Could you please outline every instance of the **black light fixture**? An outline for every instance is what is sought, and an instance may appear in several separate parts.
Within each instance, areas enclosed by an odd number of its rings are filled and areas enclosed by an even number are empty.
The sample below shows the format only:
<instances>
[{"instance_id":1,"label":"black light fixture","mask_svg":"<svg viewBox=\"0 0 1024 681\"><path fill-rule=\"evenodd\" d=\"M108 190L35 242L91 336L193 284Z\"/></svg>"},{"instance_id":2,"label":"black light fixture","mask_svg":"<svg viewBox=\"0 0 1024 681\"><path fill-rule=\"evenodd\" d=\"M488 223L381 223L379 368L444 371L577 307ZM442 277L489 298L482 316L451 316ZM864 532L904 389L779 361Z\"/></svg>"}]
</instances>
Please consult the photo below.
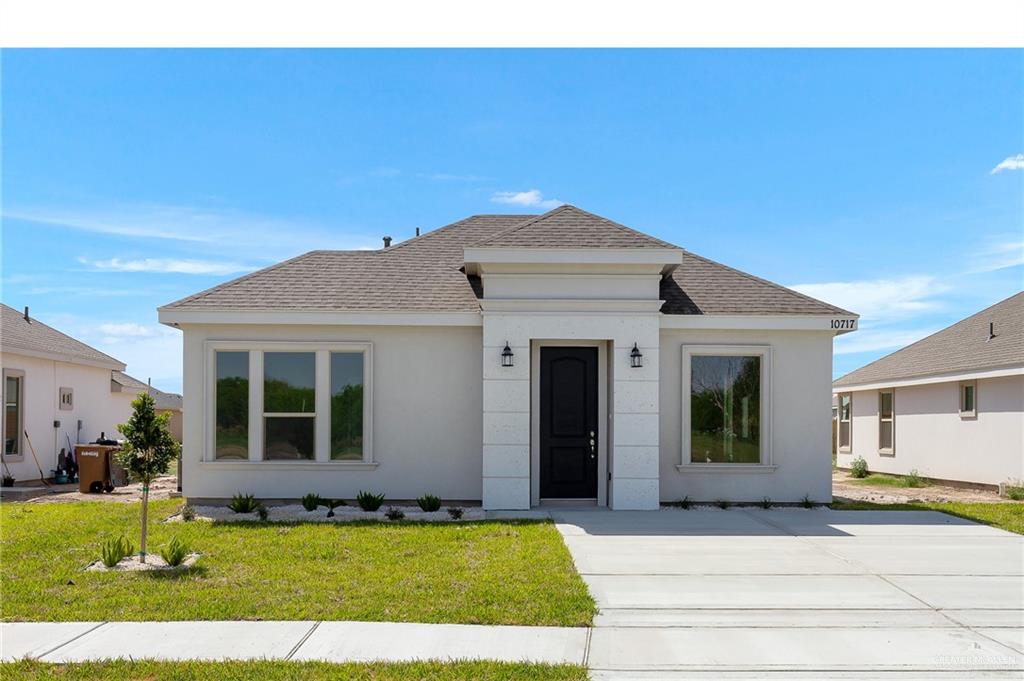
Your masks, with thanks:
<instances>
[{"instance_id":1,"label":"black light fixture","mask_svg":"<svg viewBox=\"0 0 1024 681\"><path fill-rule=\"evenodd\" d=\"M638 347L637 343L634 343L634 347L630 353L630 364L631 368L640 368L643 366L642 361L643 356L641 352Z\"/></svg>"},{"instance_id":2,"label":"black light fixture","mask_svg":"<svg viewBox=\"0 0 1024 681\"><path fill-rule=\"evenodd\" d=\"M510 347L506 340L506 344L501 354L501 367L513 367L513 352Z\"/></svg>"}]
</instances>

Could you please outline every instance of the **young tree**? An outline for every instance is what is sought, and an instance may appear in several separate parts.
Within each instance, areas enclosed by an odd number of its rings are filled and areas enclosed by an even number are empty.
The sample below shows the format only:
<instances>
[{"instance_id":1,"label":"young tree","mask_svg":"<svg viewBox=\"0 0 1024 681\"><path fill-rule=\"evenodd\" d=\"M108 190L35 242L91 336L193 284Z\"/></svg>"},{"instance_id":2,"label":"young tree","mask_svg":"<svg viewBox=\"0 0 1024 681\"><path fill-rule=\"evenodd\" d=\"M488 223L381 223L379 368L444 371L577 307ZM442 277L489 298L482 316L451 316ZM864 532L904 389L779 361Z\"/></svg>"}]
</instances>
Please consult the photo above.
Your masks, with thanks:
<instances>
[{"instance_id":1,"label":"young tree","mask_svg":"<svg viewBox=\"0 0 1024 681\"><path fill-rule=\"evenodd\" d=\"M172 461L176 459L180 446L173 438L168 427L169 413L157 414L152 396L147 393L142 393L132 403L133 413L127 423L118 425L118 429L125 439L125 443L117 458L133 479L142 483L142 509L140 555L140 561L145 564L147 531L149 484L155 477L165 472Z\"/></svg>"}]
</instances>

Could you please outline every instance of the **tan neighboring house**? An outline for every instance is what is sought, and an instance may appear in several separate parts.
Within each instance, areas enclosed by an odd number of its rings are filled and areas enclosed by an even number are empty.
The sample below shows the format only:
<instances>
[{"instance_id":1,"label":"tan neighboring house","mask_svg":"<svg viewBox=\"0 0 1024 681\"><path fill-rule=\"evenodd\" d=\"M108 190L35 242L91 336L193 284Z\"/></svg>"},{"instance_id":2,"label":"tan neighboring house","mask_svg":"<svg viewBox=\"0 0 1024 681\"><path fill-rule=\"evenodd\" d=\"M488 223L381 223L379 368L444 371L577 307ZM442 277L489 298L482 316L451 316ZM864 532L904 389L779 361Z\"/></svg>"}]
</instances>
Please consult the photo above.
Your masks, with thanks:
<instances>
[{"instance_id":1,"label":"tan neighboring house","mask_svg":"<svg viewBox=\"0 0 1024 681\"><path fill-rule=\"evenodd\" d=\"M740 501L831 500L829 411L833 337L856 329L857 315L686 251L680 247L569 205L541 215L478 215L374 251L313 251L159 308L160 321L183 331L185 418L182 469L183 493L192 499L226 498L241 492L267 498L297 498L309 493L349 499L362 490L384 493L390 499L412 499L429 492L448 500L480 501L488 509L523 509L546 504L586 504L619 509L657 509L663 500Z\"/></svg>"},{"instance_id":2,"label":"tan neighboring house","mask_svg":"<svg viewBox=\"0 0 1024 681\"><path fill-rule=\"evenodd\" d=\"M1024 292L1017 294L928 337L839 378L832 384L837 403L837 466L848 468L852 460L862 456L871 471L902 474L915 470L922 476L934 479L991 485L1024 479Z\"/></svg>"},{"instance_id":3,"label":"tan neighboring house","mask_svg":"<svg viewBox=\"0 0 1024 681\"><path fill-rule=\"evenodd\" d=\"M182 411L182 395L164 392L121 371L114 371L111 377L111 390L124 402L130 404L139 393L148 392L154 399L157 414L166 413L170 414L168 423L172 436L181 443L183 422Z\"/></svg>"},{"instance_id":4,"label":"tan neighboring house","mask_svg":"<svg viewBox=\"0 0 1024 681\"><path fill-rule=\"evenodd\" d=\"M27 309L21 312L0 303L0 362L2 366L4 407L0 424L4 437L2 456L4 474L10 473L17 480L39 479L39 471L32 455L33 450L46 478L57 466L58 453L74 444L95 441L102 434L115 440L120 437L116 427L127 420L131 412L130 402L146 385L123 373L126 367L124 363L31 317ZM175 410L180 424L180 396L157 397L158 406L163 399L167 409Z\"/></svg>"}]
</instances>

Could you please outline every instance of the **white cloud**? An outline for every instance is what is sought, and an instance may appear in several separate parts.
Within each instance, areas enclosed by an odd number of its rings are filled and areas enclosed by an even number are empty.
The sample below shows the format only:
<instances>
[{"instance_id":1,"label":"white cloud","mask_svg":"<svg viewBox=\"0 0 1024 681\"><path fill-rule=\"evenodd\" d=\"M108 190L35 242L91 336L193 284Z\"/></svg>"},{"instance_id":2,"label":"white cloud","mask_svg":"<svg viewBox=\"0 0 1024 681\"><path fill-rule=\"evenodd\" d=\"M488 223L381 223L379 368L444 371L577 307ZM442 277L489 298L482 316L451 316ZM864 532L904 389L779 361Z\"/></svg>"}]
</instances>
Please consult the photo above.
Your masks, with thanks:
<instances>
[{"instance_id":1,"label":"white cloud","mask_svg":"<svg viewBox=\"0 0 1024 681\"><path fill-rule=\"evenodd\" d=\"M1024 265L1024 239L1009 237L991 239L987 244L970 255L970 268L968 273L980 273L991 272L1016 266Z\"/></svg>"},{"instance_id":2,"label":"white cloud","mask_svg":"<svg viewBox=\"0 0 1024 681\"><path fill-rule=\"evenodd\" d=\"M934 297L948 290L948 286L939 283L934 277L925 275L914 275L901 278L794 285L790 288L861 315L862 319L887 319L902 318L936 309L940 303Z\"/></svg>"},{"instance_id":3,"label":"white cloud","mask_svg":"<svg viewBox=\"0 0 1024 681\"><path fill-rule=\"evenodd\" d=\"M490 200L494 203L516 205L530 207L538 207L548 209L554 208L563 204L563 201L555 199L545 199L542 192L537 189L531 189L527 191L503 191L494 193Z\"/></svg>"},{"instance_id":4,"label":"white cloud","mask_svg":"<svg viewBox=\"0 0 1024 681\"><path fill-rule=\"evenodd\" d=\"M1024 154L1016 154L1018 155L1008 157L995 166L990 172L990 174L996 174L1005 171L1024 170Z\"/></svg>"},{"instance_id":5,"label":"white cloud","mask_svg":"<svg viewBox=\"0 0 1024 681\"><path fill-rule=\"evenodd\" d=\"M252 271L259 268L256 266L227 261L217 261L190 259L147 258L132 260L126 260L116 257L105 260L97 260L91 261L79 257L79 261L98 270L122 272L175 273L181 274L222 275Z\"/></svg>"},{"instance_id":6,"label":"white cloud","mask_svg":"<svg viewBox=\"0 0 1024 681\"><path fill-rule=\"evenodd\" d=\"M418 178L436 181L450 181L473 182L477 182L486 179L485 177L474 175L464 175L445 173L417 173Z\"/></svg>"},{"instance_id":7,"label":"white cloud","mask_svg":"<svg viewBox=\"0 0 1024 681\"><path fill-rule=\"evenodd\" d=\"M97 328L105 337L114 339L133 338L148 338L160 335L160 331L158 328L144 325L133 322L124 322L120 323L100 323Z\"/></svg>"}]
</instances>

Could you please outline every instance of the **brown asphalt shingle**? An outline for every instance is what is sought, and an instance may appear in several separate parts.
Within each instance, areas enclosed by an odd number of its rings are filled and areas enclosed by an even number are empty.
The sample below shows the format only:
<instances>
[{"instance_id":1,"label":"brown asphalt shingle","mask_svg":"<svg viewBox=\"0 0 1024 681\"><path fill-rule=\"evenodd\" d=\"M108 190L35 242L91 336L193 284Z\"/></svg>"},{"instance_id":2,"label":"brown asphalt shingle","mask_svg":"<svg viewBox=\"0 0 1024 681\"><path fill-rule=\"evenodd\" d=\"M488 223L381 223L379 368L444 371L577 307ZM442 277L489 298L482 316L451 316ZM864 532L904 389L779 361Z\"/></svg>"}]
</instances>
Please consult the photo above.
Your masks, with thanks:
<instances>
[{"instance_id":1,"label":"brown asphalt shingle","mask_svg":"<svg viewBox=\"0 0 1024 681\"><path fill-rule=\"evenodd\" d=\"M375 251L314 251L198 293L164 307L176 309L400 311L423 312L479 312L480 282L476 277L467 277L462 270L464 247L581 248L679 248L668 243L571 206L562 206L542 215L481 215L473 216L393 246ZM684 251L682 265L662 285L664 314L851 314L843 310Z\"/></svg>"},{"instance_id":2,"label":"brown asphalt shingle","mask_svg":"<svg viewBox=\"0 0 1024 681\"><path fill-rule=\"evenodd\" d=\"M124 369L124 364L116 359L31 317L31 321L26 322L22 313L4 304L0 304L2 311L0 318L0 347L8 351L15 352L19 349L63 356L111 366Z\"/></svg>"},{"instance_id":3,"label":"brown asphalt shingle","mask_svg":"<svg viewBox=\"0 0 1024 681\"><path fill-rule=\"evenodd\" d=\"M841 377L832 383L836 387L855 386L931 375L982 370L1024 365L1024 292L1021 292L936 333ZM995 338L989 339L989 323L994 325Z\"/></svg>"}]
</instances>

